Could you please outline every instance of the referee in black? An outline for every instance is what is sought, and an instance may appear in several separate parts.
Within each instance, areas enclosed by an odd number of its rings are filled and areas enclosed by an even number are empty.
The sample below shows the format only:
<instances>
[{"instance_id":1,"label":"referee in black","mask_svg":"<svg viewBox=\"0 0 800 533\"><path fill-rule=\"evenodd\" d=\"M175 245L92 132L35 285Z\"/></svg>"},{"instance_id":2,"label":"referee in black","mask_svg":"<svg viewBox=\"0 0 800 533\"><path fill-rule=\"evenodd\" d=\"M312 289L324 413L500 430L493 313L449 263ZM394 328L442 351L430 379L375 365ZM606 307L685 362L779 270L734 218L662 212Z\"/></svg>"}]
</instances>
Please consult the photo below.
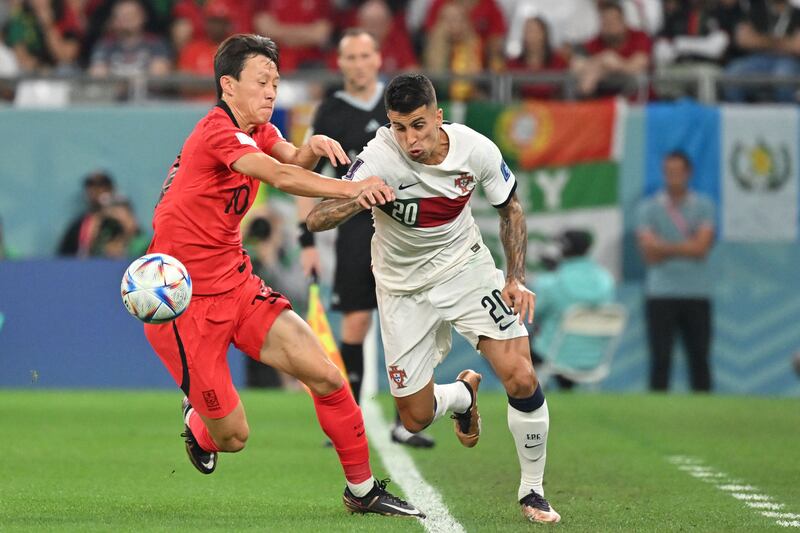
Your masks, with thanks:
<instances>
[{"instance_id":1,"label":"referee in black","mask_svg":"<svg viewBox=\"0 0 800 533\"><path fill-rule=\"evenodd\" d=\"M375 134L376 130L388 122L383 100L384 85L378 78L381 65L381 57L376 40L363 29L352 28L346 31L339 42L337 62L343 76L344 88L326 97L317 109L309 135L323 134L339 141L352 161ZM340 349L356 401L360 401L360 392L364 366L363 343L372 321L373 310L377 307L374 278L371 271L370 242L374 231L371 212L365 209L338 227L332 308L343 313ZM300 227L301 263L306 277L320 271L319 254L315 247L313 234L302 221ZM423 433L412 434L405 429L396 417L391 436L393 441L415 447L429 448L434 445L433 439ZM303 221L314 205L314 199L297 197L298 219ZM334 168L336 177L341 179L348 170L344 165ZM326 163L322 160L315 170L321 172Z\"/></svg>"}]
</instances>

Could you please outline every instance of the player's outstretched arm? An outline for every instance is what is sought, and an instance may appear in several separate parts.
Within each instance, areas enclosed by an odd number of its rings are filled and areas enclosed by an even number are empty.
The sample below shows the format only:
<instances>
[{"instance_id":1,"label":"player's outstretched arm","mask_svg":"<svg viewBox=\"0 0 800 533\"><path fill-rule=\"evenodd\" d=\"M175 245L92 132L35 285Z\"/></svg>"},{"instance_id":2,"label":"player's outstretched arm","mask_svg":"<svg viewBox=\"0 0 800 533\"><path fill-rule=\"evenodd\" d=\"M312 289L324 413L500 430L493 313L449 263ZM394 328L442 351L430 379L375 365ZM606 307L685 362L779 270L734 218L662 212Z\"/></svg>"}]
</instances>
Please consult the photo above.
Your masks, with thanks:
<instances>
[{"instance_id":1,"label":"player's outstretched arm","mask_svg":"<svg viewBox=\"0 0 800 533\"><path fill-rule=\"evenodd\" d=\"M527 248L527 232L525 214L515 192L506 205L498 209L500 217L500 237L504 248L507 266L506 283L501 294L505 302L514 312L519 314L520 324L527 318L528 323L532 323L534 314L535 294L525 286L525 259Z\"/></svg>"},{"instance_id":2,"label":"player's outstretched arm","mask_svg":"<svg viewBox=\"0 0 800 533\"><path fill-rule=\"evenodd\" d=\"M316 205L306 217L306 224L309 230L316 232L332 229L336 227L364 209L370 209L375 206L382 205L395 200L394 190L384 184L383 185L367 188L356 199L346 200L338 200L332 199L324 200ZM379 179L373 176L364 181Z\"/></svg>"},{"instance_id":3,"label":"player's outstretched arm","mask_svg":"<svg viewBox=\"0 0 800 533\"><path fill-rule=\"evenodd\" d=\"M350 164L350 160L338 141L324 135L312 135L304 145L297 147L289 142L280 142L275 145L271 153L279 162L297 165L307 169L313 169L322 157L327 158L333 167Z\"/></svg>"},{"instance_id":4,"label":"player's outstretched arm","mask_svg":"<svg viewBox=\"0 0 800 533\"><path fill-rule=\"evenodd\" d=\"M380 179L352 182L325 177L295 165L283 164L267 154L252 152L244 155L235 161L232 166L235 171L258 179L290 194L301 196L346 199L355 199L365 190L383 183Z\"/></svg>"}]
</instances>

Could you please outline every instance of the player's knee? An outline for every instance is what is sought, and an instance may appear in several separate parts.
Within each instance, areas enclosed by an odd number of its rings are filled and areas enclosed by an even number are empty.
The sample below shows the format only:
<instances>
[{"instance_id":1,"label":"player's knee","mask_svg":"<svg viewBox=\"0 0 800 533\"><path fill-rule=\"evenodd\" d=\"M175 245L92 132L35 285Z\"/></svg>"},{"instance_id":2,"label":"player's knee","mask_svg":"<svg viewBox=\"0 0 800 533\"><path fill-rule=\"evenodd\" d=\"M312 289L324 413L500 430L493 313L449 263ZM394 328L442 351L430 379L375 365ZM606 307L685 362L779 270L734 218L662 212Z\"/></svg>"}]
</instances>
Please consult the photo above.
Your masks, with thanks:
<instances>
[{"instance_id":1,"label":"player's knee","mask_svg":"<svg viewBox=\"0 0 800 533\"><path fill-rule=\"evenodd\" d=\"M405 429L412 433L417 433L423 431L432 422L434 414L432 411L430 413L417 410L408 409L399 411L400 419Z\"/></svg>"},{"instance_id":2,"label":"player's knee","mask_svg":"<svg viewBox=\"0 0 800 533\"><path fill-rule=\"evenodd\" d=\"M239 452L244 449L249 436L249 427L246 426L238 428L219 437L215 437L214 440L221 451L231 453Z\"/></svg>"},{"instance_id":3,"label":"player's knee","mask_svg":"<svg viewBox=\"0 0 800 533\"><path fill-rule=\"evenodd\" d=\"M532 369L521 368L517 371L513 372L503 378L503 384L507 394L514 398L526 398L532 395L535 391L538 384L537 378Z\"/></svg>"},{"instance_id":4,"label":"player's knee","mask_svg":"<svg viewBox=\"0 0 800 533\"><path fill-rule=\"evenodd\" d=\"M307 380L306 384L314 395L318 396L325 396L337 391L345 384L340 372L335 366L327 360L321 361L321 367L319 373L315 378Z\"/></svg>"},{"instance_id":5,"label":"player's knee","mask_svg":"<svg viewBox=\"0 0 800 533\"><path fill-rule=\"evenodd\" d=\"M249 433L246 429L228 437L218 444L221 450L225 452L234 453L241 451L245 448L247 440L249 436Z\"/></svg>"}]
</instances>

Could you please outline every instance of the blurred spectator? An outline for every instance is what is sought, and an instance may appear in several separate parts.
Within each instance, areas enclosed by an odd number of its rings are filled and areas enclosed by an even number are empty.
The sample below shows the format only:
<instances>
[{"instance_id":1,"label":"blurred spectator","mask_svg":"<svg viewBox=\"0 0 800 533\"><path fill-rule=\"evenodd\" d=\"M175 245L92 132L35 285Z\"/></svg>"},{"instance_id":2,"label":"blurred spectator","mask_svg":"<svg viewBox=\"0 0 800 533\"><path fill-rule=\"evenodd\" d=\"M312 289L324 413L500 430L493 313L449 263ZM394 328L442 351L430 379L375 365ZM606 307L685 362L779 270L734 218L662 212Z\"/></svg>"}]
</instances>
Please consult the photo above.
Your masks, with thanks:
<instances>
[{"instance_id":1,"label":"blurred spectator","mask_svg":"<svg viewBox=\"0 0 800 533\"><path fill-rule=\"evenodd\" d=\"M329 46L333 27L331 20L332 12L329 0L263 0L254 18L254 26L257 33L268 36L278 43L280 51L280 66L282 72L289 72L302 68L325 67L325 53Z\"/></svg>"},{"instance_id":2,"label":"blurred spectator","mask_svg":"<svg viewBox=\"0 0 800 533\"><path fill-rule=\"evenodd\" d=\"M58 74L73 73L77 68L82 31L72 5L65 0L21 0L13 5L4 31L5 41L14 52L20 69L25 73L44 72L54 72Z\"/></svg>"},{"instance_id":3,"label":"blurred spectator","mask_svg":"<svg viewBox=\"0 0 800 533\"><path fill-rule=\"evenodd\" d=\"M213 0L204 7L205 22L204 31L200 36L194 38L180 50L177 69L181 72L213 77L214 73L214 57L218 47L225 38L230 35L232 26L230 9L226 3L218 0Z\"/></svg>"},{"instance_id":4,"label":"blurred spectator","mask_svg":"<svg viewBox=\"0 0 800 533\"><path fill-rule=\"evenodd\" d=\"M0 30L0 78L7 77L11 78L17 76L20 71L19 65L17 61L16 56L12 49L6 46L3 32ZM4 95L0 94L0 98Z\"/></svg>"},{"instance_id":5,"label":"blurred spectator","mask_svg":"<svg viewBox=\"0 0 800 533\"><path fill-rule=\"evenodd\" d=\"M238 33L252 33L252 25L254 0L177 0L172 9L172 25L170 29L172 43L176 53L180 53L185 45L192 41L201 40L206 37L211 38L208 34L208 19L210 10L219 13L226 11L225 16L230 24L229 34Z\"/></svg>"},{"instance_id":6,"label":"blurred spectator","mask_svg":"<svg viewBox=\"0 0 800 533\"><path fill-rule=\"evenodd\" d=\"M685 83L681 83L680 78L699 79L700 83L695 95L704 101L712 101L716 99L715 79L721 70L734 28L724 26L728 21L719 15L719 10L714 0L664 0L664 25L654 48L654 58L660 78L658 89L658 95L676 98L686 94Z\"/></svg>"},{"instance_id":7,"label":"blurred spectator","mask_svg":"<svg viewBox=\"0 0 800 533\"><path fill-rule=\"evenodd\" d=\"M513 15L509 20L509 33L506 45L506 54L511 57L517 57L521 52L523 45L523 35L525 21L532 17L541 18L549 23L551 42L552 47L567 52L570 47L584 43L596 36L599 28L599 18L596 0L519 0L514 8Z\"/></svg>"},{"instance_id":8,"label":"blurred spectator","mask_svg":"<svg viewBox=\"0 0 800 533\"><path fill-rule=\"evenodd\" d=\"M115 194L115 188L112 178L106 172L94 172L84 179L84 192L85 210L70 223L61 240L58 250L59 255L84 257L95 256L123 257L127 254L136 255L147 247L129 201Z\"/></svg>"},{"instance_id":9,"label":"blurred spectator","mask_svg":"<svg viewBox=\"0 0 800 533\"><path fill-rule=\"evenodd\" d=\"M708 197L689 190L688 185L692 172L692 163L683 152L675 151L665 157L663 165L665 189L653 197L643 201L638 209L637 235L639 247L647 267L645 290L645 306L651 363L650 386L653 391L668 390L673 346L676 333L680 333L687 353L691 388L695 391L709 391L711 387L709 356L712 335L711 278L707 263L707 256L713 244L715 223L714 205Z\"/></svg>"},{"instance_id":10,"label":"blurred spectator","mask_svg":"<svg viewBox=\"0 0 800 533\"><path fill-rule=\"evenodd\" d=\"M588 256L592 243L592 237L589 232L580 230L568 230L559 236L558 241L561 252L561 259L553 272L544 273L538 276L533 288L536 295L536 319L538 330L533 338L532 357L535 365L550 358L550 346L566 311L575 304L598 305L613 302L615 290L615 283L612 275L607 269ZM561 389L571 389L574 383L560 375L555 375Z\"/></svg>"},{"instance_id":11,"label":"blurred spectator","mask_svg":"<svg viewBox=\"0 0 800 533\"><path fill-rule=\"evenodd\" d=\"M735 40L737 45L746 55L731 62L726 70L727 74L742 76L770 75L775 76L800 76L800 10L790 5L788 0L752 0L744 14L744 20L736 27ZM741 102L753 97L755 92L740 85L729 84L724 89L725 97L727 101ZM779 85L770 95L771 99L783 102L791 102L796 100L797 87L793 85Z\"/></svg>"},{"instance_id":12,"label":"blurred spectator","mask_svg":"<svg viewBox=\"0 0 800 533\"><path fill-rule=\"evenodd\" d=\"M140 0L117 0L113 6L106 36L97 43L92 51L89 71L92 76L105 77L110 75L119 76L134 76L139 75L162 76L170 73L171 68L169 51L166 42L160 37L146 32L147 14Z\"/></svg>"},{"instance_id":13,"label":"blurred spectator","mask_svg":"<svg viewBox=\"0 0 800 533\"><path fill-rule=\"evenodd\" d=\"M494 0L433 0L425 20L425 29L429 36L440 23L442 10L447 6L454 4L461 6L472 28L479 38L482 52L481 59L481 64L494 71L504 70L505 66L505 58L503 49L506 32L506 24L501 10ZM454 11L450 10L451 16Z\"/></svg>"},{"instance_id":14,"label":"blurred spectator","mask_svg":"<svg viewBox=\"0 0 800 533\"><path fill-rule=\"evenodd\" d=\"M275 211L269 214L259 215L251 219L245 234L244 245L252 259L253 271L278 292L292 299L294 306L300 315L304 315L304 310L308 304L308 286L303 276L302 269L292 261L285 246L283 220ZM260 363L248 357L246 367L247 383L248 387L279 387L299 389L299 382L290 376Z\"/></svg>"},{"instance_id":15,"label":"blurred spectator","mask_svg":"<svg viewBox=\"0 0 800 533\"><path fill-rule=\"evenodd\" d=\"M569 65L566 59L557 51L553 49L549 27L546 21L540 17L529 17L524 22L524 28L521 54L509 62L509 70L522 73L535 73L561 71L567 70ZM558 92L558 86L554 84L539 84L523 84L520 88L520 97L527 98L545 99L554 97Z\"/></svg>"},{"instance_id":16,"label":"blurred spectator","mask_svg":"<svg viewBox=\"0 0 800 533\"><path fill-rule=\"evenodd\" d=\"M650 66L651 42L648 36L643 32L627 28L622 9L617 2L603 1L600 5L600 31L598 36L584 45L572 62L572 68L578 78L579 91L582 96L623 93L629 95L634 94L639 85L638 76L647 73Z\"/></svg>"},{"instance_id":17,"label":"blurred spectator","mask_svg":"<svg viewBox=\"0 0 800 533\"><path fill-rule=\"evenodd\" d=\"M357 14L357 25L372 35L380 45L380 51L383 59L382 72L394 73L418 68L417 59L412 46L411 40L402 17L393 16L388 4L385 0L368 0L359 7Z\"/></svg>"},{"instance_id":18,"label":"blurred spectator","mask_svg":"<svg viewBox=\"0 0 800 533\"><path fill-rule=\"evenodd\" d=\"M472 26L464 5L457 2L452 2L444 5L438 12L438 17L428 36L424 52L424 68L433 74L446 73L457 75L467 75L481 73L484 66L481 59L483 57L481 39ZM467 81L453 81L450 86L449 95L452 100L462 101L472 98L476 92L474 85Z\"/></svg>"}]
</instances>

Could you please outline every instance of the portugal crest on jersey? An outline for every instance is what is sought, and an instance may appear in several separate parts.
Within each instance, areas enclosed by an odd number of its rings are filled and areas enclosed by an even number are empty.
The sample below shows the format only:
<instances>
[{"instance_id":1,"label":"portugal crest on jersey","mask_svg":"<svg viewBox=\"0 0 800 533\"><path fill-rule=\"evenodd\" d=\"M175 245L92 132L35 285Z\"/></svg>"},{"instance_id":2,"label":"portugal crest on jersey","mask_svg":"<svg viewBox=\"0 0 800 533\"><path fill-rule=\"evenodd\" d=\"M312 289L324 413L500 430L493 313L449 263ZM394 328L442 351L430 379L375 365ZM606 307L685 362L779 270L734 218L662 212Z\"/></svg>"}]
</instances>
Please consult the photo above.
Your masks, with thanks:
<instances>
[{"instance_id":1,"label":"portugal crest on jersey","mask_svg":"<svg viewBox=\"0 0 800 533\"><path fill-rule=\"evenodd\" d=\"M471 175L467 173L462 173L459 177L454 180L455 185L460 188L463 195L471 191L475 186L475 178Z\"/></svg>"},{"instance_id":2,"label":"portugal crest on jersey","mask_svg":"<svg viewBox=\"0 0 800 533\"><path fill-rule=\"evenodd\" d=\"M389 370L389 374L390 380L396 384L398 388L405 388L405 384L404 382L407 377L406 371L402 369L395 365L391 365L388 370Z\"/></svg>"}]
</instances>

